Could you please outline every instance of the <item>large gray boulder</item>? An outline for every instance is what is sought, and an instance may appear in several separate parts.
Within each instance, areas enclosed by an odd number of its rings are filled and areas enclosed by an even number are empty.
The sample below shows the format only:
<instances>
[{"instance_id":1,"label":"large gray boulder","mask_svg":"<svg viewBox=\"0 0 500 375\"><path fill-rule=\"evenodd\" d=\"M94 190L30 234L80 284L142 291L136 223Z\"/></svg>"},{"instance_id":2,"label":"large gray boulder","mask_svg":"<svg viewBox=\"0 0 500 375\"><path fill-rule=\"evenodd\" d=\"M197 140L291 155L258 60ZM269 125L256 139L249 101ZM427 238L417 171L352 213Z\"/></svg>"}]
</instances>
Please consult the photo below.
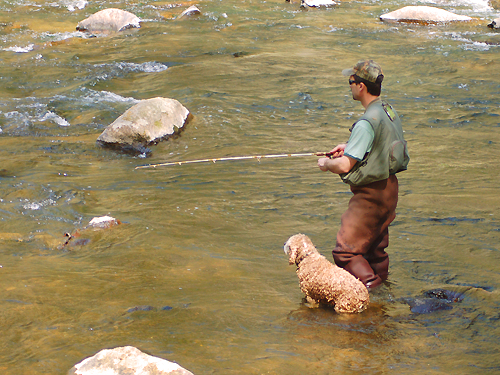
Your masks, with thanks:
<instances>
[{"instance_id":1,"label":"large gray boulder","mask_svg":"<svg viewBox=\"0 0 500 375\"><path fill-rule=\"evenodd\" d=\"M84 20L80 21L77 26L76 29L80 31L97 32L116 32L131 28L140 28L140 19L132 13L119 9L113 8L109 8L97 12Z\"/></svg>"},{"instance_id":2,"label":"large gray boulder","mask_svg":"<svg viewBox=\"0 0 500 375\"><path fill-rule=\"evenodd\" d=\"M95 375L99 374L114 375L193 375L191 372L183 368L177 364L163 359L145 354L135 347L129 346L110 349L105 349L75 365L68 373L68 375Z\"/></svg>"},{"instance_id":3,"label":"large gray boulder","mask_svg":"<svg viewBox=\"0 0 500 375\"><path fill-rule=\"evenodd\" d=\"M102 146L121 149L133 152L136 150L142 153L141 149L147 146L158 142L180 133L184 126L192 117L188 109L187 109L175 99L157 97L152 99L142 100L138 103L126 111L104 130L98 138L97 143Z\"/></svg>"},{"instance_id":4,"label":"large gray boulder","mask_svg":"<svg viewBox=\"0 0 500 375\"><path fill-rule=\"evenodd\" d=\"M381 15L380 18L382 21L405 22L437 23L460 21L471 21L473 18L466 16L453 13L440 8L425 6L407 6L392 12Z\"/></svg>"}]
</instances>

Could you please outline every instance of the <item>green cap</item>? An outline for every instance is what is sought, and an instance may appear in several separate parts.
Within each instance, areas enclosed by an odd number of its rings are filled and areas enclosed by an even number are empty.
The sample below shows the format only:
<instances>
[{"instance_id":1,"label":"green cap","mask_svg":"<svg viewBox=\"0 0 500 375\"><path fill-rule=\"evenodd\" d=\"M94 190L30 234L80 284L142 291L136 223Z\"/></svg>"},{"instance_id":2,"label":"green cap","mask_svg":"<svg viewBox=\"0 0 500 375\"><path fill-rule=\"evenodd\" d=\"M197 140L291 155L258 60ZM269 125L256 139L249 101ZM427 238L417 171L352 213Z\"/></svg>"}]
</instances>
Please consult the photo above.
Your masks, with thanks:
<instances>
[{"instance_id":1,"label":"green cap","mask_svg":"<svg viewBox=\"0 0 500 375\"><path fill-rule=\"evenodd\" d=\"M343 70L342 73L345 76L350 76L355 75L370 82L376 83L381 83L383 79L383 73L381 68L379 64L378 64L372 60L361 60L351 68Z\"/></svg>"}]
</instances>

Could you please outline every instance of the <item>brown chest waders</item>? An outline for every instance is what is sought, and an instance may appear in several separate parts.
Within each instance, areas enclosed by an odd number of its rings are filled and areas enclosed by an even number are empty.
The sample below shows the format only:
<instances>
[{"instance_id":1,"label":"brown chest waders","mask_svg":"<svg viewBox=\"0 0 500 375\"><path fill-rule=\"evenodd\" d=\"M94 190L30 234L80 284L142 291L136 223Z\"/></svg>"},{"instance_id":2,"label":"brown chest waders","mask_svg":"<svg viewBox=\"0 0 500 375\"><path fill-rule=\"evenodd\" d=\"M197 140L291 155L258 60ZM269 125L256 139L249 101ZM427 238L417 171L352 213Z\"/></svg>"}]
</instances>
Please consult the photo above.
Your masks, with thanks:
<instances>
[{"instance_id":1,"label":"brown chest waders","mask_svg":"<svg viewBox=\"0 0 500 375\"><path fill-rule=\"evenodd\" d=\"M347 211L341 216L341 226L338 232L336 246L332 252L335 263L348 271L360 280L369 288L373 288L379 285L388 278L389 257L385 250L389 243L389 234L388 227L395 217L398 198L398 178L392 174L388 179L371 183L363 186L351 186L354 196L350 199Z\"/></svg>"}]
</instances>

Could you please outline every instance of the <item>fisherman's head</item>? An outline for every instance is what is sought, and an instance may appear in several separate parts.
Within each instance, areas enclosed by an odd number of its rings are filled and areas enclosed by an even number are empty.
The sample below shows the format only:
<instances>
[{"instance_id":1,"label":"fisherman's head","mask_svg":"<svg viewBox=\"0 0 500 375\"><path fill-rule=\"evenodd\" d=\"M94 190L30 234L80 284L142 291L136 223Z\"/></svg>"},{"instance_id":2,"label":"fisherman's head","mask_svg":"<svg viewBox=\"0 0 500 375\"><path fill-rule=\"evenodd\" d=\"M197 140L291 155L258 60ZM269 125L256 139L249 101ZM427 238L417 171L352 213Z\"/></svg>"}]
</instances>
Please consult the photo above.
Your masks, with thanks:
<instances>
[{"instance_id":1,"label":"fisherman's head","mask_svg":"<svg viewBox=\"0 0 500 375\"><path fill-rule=\"evenodd\" d=\"M384 77L381 66L372 60L361 60L351 68L342 71L342 75L349 77L349 83L353 92L353 98L357 100L356 96L357 88L352 85L357 86L363 84L366 88L368 93L374 96L380 96L381 92L381 85Z\"/></svg>"}]
</instances>

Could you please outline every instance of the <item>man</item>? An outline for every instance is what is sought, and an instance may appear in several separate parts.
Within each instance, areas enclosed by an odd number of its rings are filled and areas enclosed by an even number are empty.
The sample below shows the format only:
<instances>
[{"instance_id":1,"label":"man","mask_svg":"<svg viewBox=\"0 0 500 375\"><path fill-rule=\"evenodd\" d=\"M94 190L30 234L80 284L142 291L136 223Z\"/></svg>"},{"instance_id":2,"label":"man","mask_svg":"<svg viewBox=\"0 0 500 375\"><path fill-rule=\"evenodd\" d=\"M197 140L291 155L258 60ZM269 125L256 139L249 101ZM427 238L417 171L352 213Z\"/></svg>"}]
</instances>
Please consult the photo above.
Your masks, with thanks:
<instances>
[{"instance_id":1,"label":"man","mask_svg":"<svg viewBox=\"0 0 500 375\"><path fill-rule=\"evenodd\" d=\"M407 169L409 158L400 119L391 106L380 99L381 84L384 77L380 66L372 60L359 61L352 69L346 69L342 73L348 77L353 99L361 102L366 112L350 129L351 135L347 143L337 145L331 152L331 158L319 158L318 165L321 170L339 174L343 181L349 184L353 195L349 203L347 211L342 215L340 228L338 232L336 246L332 253L335 263L348 271L363 282L369 290L380 285L388 276L389 258L385 250L389 242L388 226L394 220L398 197L398 180L395 174Z\"/></svg>"}]
</instances>

